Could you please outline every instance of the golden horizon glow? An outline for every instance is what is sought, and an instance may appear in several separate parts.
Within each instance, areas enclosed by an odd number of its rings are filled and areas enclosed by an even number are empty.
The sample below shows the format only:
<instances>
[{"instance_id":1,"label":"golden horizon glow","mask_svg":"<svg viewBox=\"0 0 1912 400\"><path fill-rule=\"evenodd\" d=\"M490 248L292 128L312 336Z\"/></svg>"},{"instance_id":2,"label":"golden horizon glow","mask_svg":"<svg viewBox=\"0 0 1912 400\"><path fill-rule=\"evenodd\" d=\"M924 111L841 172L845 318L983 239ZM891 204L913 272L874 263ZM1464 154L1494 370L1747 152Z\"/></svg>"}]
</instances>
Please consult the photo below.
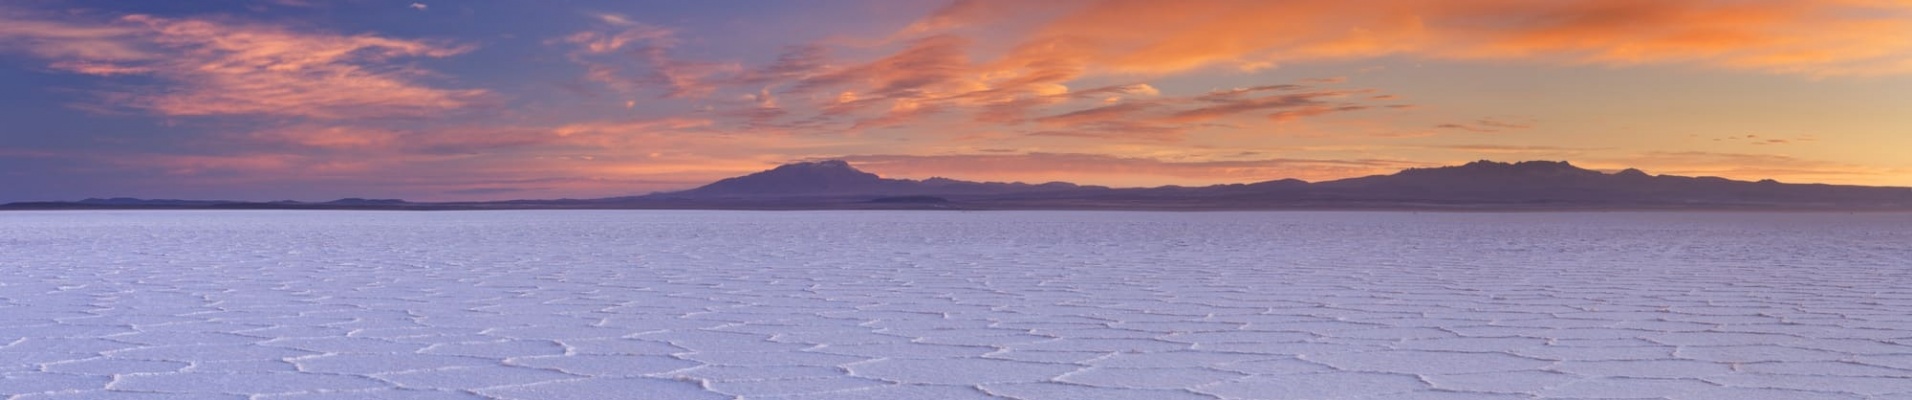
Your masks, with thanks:
<instances>
[{"instance_id":1,"label":"golden horizon glow","mask_svg":"<svg viewBox=\"0 0 1912 400\"><path fill-rule=\"evenodd\" d=\"M1889 0L1569 0L1227 1L873 1L822 4L779 2L744 11L692 4L646 8L611 2L570 5L482 4L422 8L288 2L225 10L213 5L127 5L124 9L0 6L0 82L14 89L6 116L20 125L0 140L0 162L13 167L3 183L21 189L2 201L118 196L255 199L369 197L445 200L616 196L679 189L800 160L843 159L885 177L1079 183L1122 187L1243 183L1288 178L1318 181L1477 161L1564 160L1591 169L1794 182L1912 186L1912 112L1912 3Z\"/></svg>"}]
</instances>

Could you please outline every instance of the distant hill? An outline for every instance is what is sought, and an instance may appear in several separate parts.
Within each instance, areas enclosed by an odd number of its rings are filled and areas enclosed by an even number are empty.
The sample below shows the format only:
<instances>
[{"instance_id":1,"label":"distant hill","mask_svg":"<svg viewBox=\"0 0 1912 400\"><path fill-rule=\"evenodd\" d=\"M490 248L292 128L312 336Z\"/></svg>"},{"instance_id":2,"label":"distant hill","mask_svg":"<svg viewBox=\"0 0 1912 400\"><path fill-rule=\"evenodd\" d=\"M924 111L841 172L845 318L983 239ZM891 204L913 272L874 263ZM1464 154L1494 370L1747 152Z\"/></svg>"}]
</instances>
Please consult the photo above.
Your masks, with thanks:
<instances>
[{"instance_id":1,"label":"distant hill","mask_svg":"<svg viewBox=\"0 0 1912 400\"><path fill-rule=\"evenodd\" d=\"M1407 169L1397 173L1311 183L1293 179L1199 187L1112 188L1061 183L1040 184L973 182L936 178L924 180L889 179L855 169L844 161L791 163L766 171L722 180L700 188L640 197L644 200L735 204L822 204L838 199L868 199L904 196L934 196L952 204L988 208L1163 208L1192 209L1369 208L1499 208L1648 209L1677 208L1760 209L1912 209L1912 188L1849 186L1737 181L1714 177L1655 176L1633 168L1610 174L1582 168L1563 161L1528 161L1512 163L1478 161L1458 166Z\"/></svg>"},{"instance_id":2,"label":"distant hill","mask_svg":"<svg viewBox=\"0 0 1912 400\"><path fill-rule=\"evenodd\" d=\"M1405 170L1395 174L1364 177L1316 183L1309 188L1312 192L1376 200L1421 201L1452 203L1525 203L1606 206L1667 206L1855 208L1887 208L1912 206L1912 188L1848 186L1813 184L1784 184L1769 180L1756 182L1738 181L1715 177L1655 176L1636 169L1628 169L1609 174L1577 167L1565 162L1532 161L1513 163L1479 161L1459 166Z\"/></svg>"},{"instance_id":3,"label":"distant hill","mask_svg":"<svg viewBox=\"0 0 1912 400\"><path fill-rule=\"evenodd\" d=\"M852 197L891 197L937 195L991 195L1078 190L1106 190L1102 187L1084 186L1060 182L1037 184L963 181L943 178L932 178L924 180L890 179L856 169L843 160L828 160L786 164L769 170L742 176L723 179L695 189L644 196L653 199L722 199Z\"/></svg>"},{"instance_id":4,"label":"distant hill","mask_svg":"<svg viewBox=\"0 0 1912 400\"><path fill-rule=\"evenodd\" d=\"M888 195L910 190L920 182L882 178L877 175L855 169L845 161L828 161L785 164L769 170L743 176L728 178L697 188L677 193L683 197L707 197L822 196L845 194L868 195Z\"/></svg>"},{"instance_id":5,"label":"distant hill","mask_svg":"<svg viewBox=\"0 0 1912 400\"><path fill-rule=\"evenodd\" d=\"M179 208L210 209L398 209L402 210L583 208L588 209L1139 209L1212 210L1285 209L1590 210L1703 209L1716 210L1885 210L1912 211L1912 188L1736 181L1722 178L1653 175L1632 168L1613 173L1584 169L1563 161L1475 162L1457 166L1407 169L1397 173L1311 183L1293 179L1197 187L1113 188L1057 182L1039 184L966 181L942 178L918 180L885 178L857 169L842 160L791 163L757 173L720 180L698 188L639 196L573 200L519 200L484 202L413 203L394 199L344 199L323 203L279 202L268 203L190 200L92 199L78 201L0 204L0 209Z\"/></svg>"}]
</instances>

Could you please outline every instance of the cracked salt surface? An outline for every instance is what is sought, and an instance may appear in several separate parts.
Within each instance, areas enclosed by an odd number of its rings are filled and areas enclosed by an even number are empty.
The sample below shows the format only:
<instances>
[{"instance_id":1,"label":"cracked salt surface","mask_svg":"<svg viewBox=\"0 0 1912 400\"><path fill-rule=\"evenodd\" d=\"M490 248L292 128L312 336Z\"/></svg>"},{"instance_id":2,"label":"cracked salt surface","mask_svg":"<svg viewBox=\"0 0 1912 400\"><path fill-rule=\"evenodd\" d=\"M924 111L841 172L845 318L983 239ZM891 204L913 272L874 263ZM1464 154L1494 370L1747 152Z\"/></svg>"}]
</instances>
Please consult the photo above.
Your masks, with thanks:
<instances>
[{"instance_id":1,"label":"cracked salt surface","mask_svg":"<svg viewBox=\"0 0 1912 400\"><path fill-rule=\"evenodd\" d=\"M1807 213L1362 213L501 211L493 212L14 212L0 213L0 399L1218 399L1912 399L1912 215Z\"/></svg>"}]
</instances>

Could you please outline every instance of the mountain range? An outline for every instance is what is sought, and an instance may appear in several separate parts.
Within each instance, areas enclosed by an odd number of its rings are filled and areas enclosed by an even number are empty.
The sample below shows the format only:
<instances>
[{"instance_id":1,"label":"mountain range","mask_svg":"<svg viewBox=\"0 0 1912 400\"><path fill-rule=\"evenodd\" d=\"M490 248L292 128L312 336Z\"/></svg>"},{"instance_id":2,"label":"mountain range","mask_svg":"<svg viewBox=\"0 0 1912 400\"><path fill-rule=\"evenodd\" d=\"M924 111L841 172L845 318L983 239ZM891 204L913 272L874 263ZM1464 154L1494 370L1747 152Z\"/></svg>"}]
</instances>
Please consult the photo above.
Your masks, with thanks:
<instances>
[{"instance_id":1,"label":"mountain range","mask_svg":"<svg viewBox=\"0 0 1912 400\"><path fill-rule=\"evenodd\" d=\"M73 202L35 202L0 205L0 209L158 208L177 209L526 209L549 208L663 209L1139 209L1168 210L1343 209L1544 210L1553 209L1614 210L1679 209L1756 210L1912 210L1912 188L1738 181L1715 177L1652 175L1636 169L1607 173L1581 168L1564 161L1474 162L1456 166L1407 169L1394 174L1315 182L1290 179L1196 187L1115 188L1058 182L1038 184L967 181L941 178L919 180L886 178L857 169L842 160L789 163L763 172L724 179L698 188L636 196L595 199L528 200L422 203L391 199L344 199L328 202L246 202L193 200L89 199Z\"/></svg>"}]
</instances>

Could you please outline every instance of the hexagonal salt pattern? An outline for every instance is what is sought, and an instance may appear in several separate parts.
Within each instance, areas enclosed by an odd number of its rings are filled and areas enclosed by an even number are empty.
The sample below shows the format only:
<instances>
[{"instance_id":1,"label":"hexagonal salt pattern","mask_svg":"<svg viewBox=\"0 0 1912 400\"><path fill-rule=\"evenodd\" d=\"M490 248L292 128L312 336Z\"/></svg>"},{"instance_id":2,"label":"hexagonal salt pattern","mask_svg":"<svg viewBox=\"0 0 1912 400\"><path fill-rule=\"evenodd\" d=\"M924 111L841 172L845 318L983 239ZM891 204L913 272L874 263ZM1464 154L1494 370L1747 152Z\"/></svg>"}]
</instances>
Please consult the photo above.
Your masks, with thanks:
<instances>
[{"instance_id":1,"label":"hexagonal salt pattern","mask_svg":"<svg viewBox=\"0 0 1912 400\"><path fill-rule=\"evenodd\" d=\"M849 399L1912 399L1912 217L1904 214L1578 213L1358 213L513 211L501 212L233 212L0 212L0 397L11 399Z\"/></svg>"}]
</instances>

